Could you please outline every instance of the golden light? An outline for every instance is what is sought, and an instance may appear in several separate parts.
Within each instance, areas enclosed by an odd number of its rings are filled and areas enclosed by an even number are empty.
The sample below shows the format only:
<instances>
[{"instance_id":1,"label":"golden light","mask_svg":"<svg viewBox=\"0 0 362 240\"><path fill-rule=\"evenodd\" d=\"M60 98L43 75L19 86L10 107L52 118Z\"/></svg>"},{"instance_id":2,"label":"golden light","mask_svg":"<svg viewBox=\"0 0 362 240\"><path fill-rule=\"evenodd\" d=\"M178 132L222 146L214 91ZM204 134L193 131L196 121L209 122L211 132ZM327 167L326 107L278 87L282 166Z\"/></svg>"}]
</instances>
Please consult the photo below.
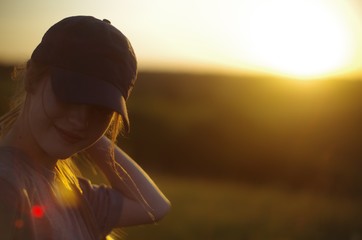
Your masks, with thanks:
<instances>
[{"instance_id":1,"label":"golden light","mask_svg":"<svg viewBox=\"0 0 362 240\"><path fill-rule=\"evenodd\" d=\"M353 53L352 30L349 29L343 15L343 11L336 11L337 6L333 6L332 2L324 1L299 1L278 0L274 1L264 1L255 6L249 16L249 27L247 36L247 40L249 45L249 53L259 67L275 73L305 79L327 76L341 70L351 61Z\"/></svg>"}]
</instances>

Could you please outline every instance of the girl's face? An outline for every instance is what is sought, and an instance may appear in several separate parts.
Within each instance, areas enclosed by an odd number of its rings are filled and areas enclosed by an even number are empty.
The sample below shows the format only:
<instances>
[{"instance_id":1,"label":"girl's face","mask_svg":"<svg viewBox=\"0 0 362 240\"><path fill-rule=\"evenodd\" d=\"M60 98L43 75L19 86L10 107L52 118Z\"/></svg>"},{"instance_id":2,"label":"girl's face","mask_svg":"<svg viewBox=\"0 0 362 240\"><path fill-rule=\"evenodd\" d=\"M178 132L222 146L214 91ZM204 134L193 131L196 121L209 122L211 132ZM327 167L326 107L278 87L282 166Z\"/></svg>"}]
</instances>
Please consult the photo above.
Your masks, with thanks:
<instances>
[{"instance_id":1,"label":"girl's face","mask_svg":"<svg viewBox=\"0 0 362 240\"><path fill-rule=\"evenodd\" d=\"M27 116L28 127L37 145L49 156L56 159L64 159L90 146L103 136L110 124L114 112L108 109L95 106L79 104L70 104L60 101L55 95L52 88L49 74L45 76L32 91L28 91L28 105L25 109Z\"/></svg>"}]
</instances>

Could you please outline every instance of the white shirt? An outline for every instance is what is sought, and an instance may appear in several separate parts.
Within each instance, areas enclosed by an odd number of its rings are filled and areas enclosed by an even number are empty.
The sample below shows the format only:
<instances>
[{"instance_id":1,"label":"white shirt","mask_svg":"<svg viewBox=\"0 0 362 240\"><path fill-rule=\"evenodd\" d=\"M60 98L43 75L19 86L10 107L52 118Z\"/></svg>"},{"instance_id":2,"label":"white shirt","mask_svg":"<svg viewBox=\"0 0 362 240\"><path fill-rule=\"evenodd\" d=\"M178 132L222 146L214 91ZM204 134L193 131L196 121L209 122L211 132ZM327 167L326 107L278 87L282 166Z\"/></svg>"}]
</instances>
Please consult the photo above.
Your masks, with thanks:
<instances>
[{"instance_id":1,"label":"white shirt","mask_svg":"<svg viewBox=\"0 0 362 240\"><path fill-rule=\"evenodd\" d=\"M112 230L116 223L121 212L122 204L122 195L117 191L104 185L92 185L89 180L81 178L77 178L79 187L72 183L61 181L59 175L41 167L36 167L31 165L29 159L21 152L12 148L6 148L2 147L0 150L0 192L5 195L4 190L14 197L14 201L5 204L12 205L16 210L13 217L13 223L5 224L4 227L9 226L13 229L0 229L0 231L6 231L11 237L11 239L55 240L78 239L78 240L103 239Z\"/></svg>"}]
</instances>

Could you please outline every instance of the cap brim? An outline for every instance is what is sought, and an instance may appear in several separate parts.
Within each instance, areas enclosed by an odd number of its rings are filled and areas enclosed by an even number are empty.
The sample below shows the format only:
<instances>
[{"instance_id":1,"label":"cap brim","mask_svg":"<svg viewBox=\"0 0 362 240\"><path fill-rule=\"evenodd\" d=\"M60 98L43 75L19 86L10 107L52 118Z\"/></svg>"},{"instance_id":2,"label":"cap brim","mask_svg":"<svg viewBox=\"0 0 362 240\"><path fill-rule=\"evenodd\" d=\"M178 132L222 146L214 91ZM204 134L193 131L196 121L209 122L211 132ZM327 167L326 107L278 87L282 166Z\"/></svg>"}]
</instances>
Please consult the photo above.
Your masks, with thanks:
<instances>
[{"instance_id":1,"label":"cap brim","mask_svg":"<svg viewBox=\"0 0 362 240\"><path fill-rule=\"evenodd\" d=\"M120 90L110 83L77 73L59 68L51 68L51 80L54 93L61 101L77 104L88 104L107 108L119 113L122 118L124 126L127 132L129 131L129 119L126 105L126 101Z\"/></svg>"}]
</instances>

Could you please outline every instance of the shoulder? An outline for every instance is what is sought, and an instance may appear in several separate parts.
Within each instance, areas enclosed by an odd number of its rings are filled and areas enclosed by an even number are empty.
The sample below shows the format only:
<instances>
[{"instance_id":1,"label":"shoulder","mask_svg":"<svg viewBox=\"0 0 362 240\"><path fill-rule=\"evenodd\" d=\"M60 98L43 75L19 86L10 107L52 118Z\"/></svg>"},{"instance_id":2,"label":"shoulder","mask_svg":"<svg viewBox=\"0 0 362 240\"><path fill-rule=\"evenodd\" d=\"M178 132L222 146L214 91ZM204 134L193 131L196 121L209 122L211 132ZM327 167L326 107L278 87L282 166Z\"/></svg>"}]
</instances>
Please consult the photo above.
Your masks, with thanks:
<instances>
[{"instance_id":1,"label":"shoulder","mask_svg":"<svg viewBox=\"0 0 362 240\"><path fill-rule=\"evenodd\" d=\"M10 148L0 147L0 192L8 194L1 194L0 198L5 201L10 197L19 201L24 198L24 190L29 185L28 182L32 182L26 177L29 175L29 171L18 153Z\"/></svg>"},{"instance_id":2,"label":"shoulder","mask_svg":"<svg viewBox=\"0 0 362 240\"><path fill-rule=\"evenodd\" d=\"M3 179L0 179L0 190L2 194L0 194L0 207L2 207L5 205L15 205L18 203L19 203L20 198L20 194L19 193L14 186L7 181Z\"/></svg>"},{"instance_id":3,"label":"shoulder","mask_svg":"<svg viewBox=\"0 0 362 240\"><path fill-rule=\"evenodd\" d=\"M19 157L11 150L11 148L4 147L0 147L0 170L5 169L14 168Z\"/></svg>"},{"instance_id":4,"label":"shoulder","mask_svg":"<svg viewBox=\"0 0 362 240\"><path fill-rule=\"evenodd\" d=\"M20 166L18 157L9 150L5 148L0 147L0 180L4 180L7 182L11 184L15 187L19 181L18 181L22 171L22 167Z\"/></svg>"},{"instance_id":5,"label":"shoulder","mask_svg":"<svg viewBox=\"0 0 362 240\"><path fill-rule=\"evenodd\" d=\"M20 194L16 190L13 185L8 182L4 180L0 179L0 190L2 194L0 194L0 234L2 237L2 239L12 239L15 229L21 223L17 222L17 218L20 204L21 204Z\"/></svg>"}]
</instances>

